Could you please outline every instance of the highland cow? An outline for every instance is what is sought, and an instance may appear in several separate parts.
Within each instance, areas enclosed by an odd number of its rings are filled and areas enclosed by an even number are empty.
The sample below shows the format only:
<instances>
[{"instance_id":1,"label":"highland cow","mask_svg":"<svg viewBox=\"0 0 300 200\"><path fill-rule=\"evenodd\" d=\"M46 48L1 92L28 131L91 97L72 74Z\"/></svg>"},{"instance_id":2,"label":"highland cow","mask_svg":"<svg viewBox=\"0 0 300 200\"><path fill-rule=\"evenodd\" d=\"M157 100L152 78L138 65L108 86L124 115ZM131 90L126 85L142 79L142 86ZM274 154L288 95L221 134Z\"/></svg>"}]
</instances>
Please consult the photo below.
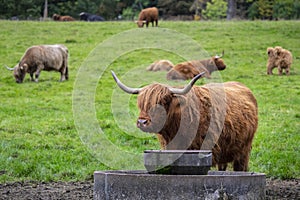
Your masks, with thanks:
<instances>
[{"instance_id":1,"label":"highland cow","mask_svg":"<svg viewBox=\"0 0 300 200\"><path fill-rule=\"evenodd\" d=\"M205 75L206 79L211 77L211 73L218 70L223 70L227 67L226 66L224 62L221 58L223 56L214 56L209 59L203 60L198 60L183 62L175 65L167 74L167 79L170 80L178 80L178 79L182 80L186 80L191 79L197 75L202 72L206 72Z\"/></svg>"},{"instance_id":2,"label":"highland cow","mask_svg":"<svg viewBox=\"0 0 300 200\"><path fill-rule=\"evenodd\" d=\"M49 71L57 71L61 73L60 81L68 80L68 50L66 46L59 44L55 45L43 45L33 46L27 49L25 53L18 64L13 68L5 67L9 70L14 71L14 76L17 83L22 83L25 77L26 73L29 73L32 81L38 82L39 75L42 70ZM35 73L35 79L33 78Z\"/></svg>"},{"instance_id":3,"label":"highland cow","mask_svg":"<svg viewBox=\"0 0 300 200\"><path fill-rule=\"evenodd\" d=\"M273 74L272 70L277 67L278 69L278 74L281 75L282 75L283 71L284 68L286 75L289 75L292 62L292 56L291 52L279 46L277 46L274 48L271 47L267 48L268 59L267 64L267 73L268 75L272 75Z\"/></svg>"},{"instance_id":4,"label":"highland cow","mask_svg":"<svg viewBox=\"0 0 300 200\"><path fill-rule=\"evenodd\" d=\"M201 86L192 86L204 73L199 74L192 79L188 85L183 88L175 88L157 83L151 84L142 88L129 88L118 79L116 75L112 72L114 78L118 86L124 91L131 94L138 94L137 103L140 113L137 122L137 127L145 132L156 133L162 149L173 150L212 150L213 156L213 165L218 165L218 170L226 170L227 164L233 162L233 170L238 171L247 171L252 142L258 125L258 111L256 99L250 89L238 82L229 82L217 84L208 84Z\"/></svg>"},{"instance_id":5,"label":"highland cow","mask_svg":"<svg viewBox=\"0 0 300 200\"><path fill-rule=\"evenodd\" d=\"M174 66L172 62L168 60L159 60L157 61L156 61L149 66L147 68L148 71L168 71L174 67L172 66Z\"/></svg>"},{"instance_id":6,"label":"highland cow","mask_svg":"<svg viewBox=\"0 0 300 200\"><path fill-rule=\"evenodd\" d=\"M147 28L150 22L152 23L152 27L154 26L154 22L155 22L155 26L158 26L158 9L155 7L150 7L152 8L147 8L142 10L139 14L138 22L137 20L136 22L139 28L142 28L145 23Z\"/></svg>"},{"instance_id":7,"label":"highland cow","mask_svg":"<svg viewBox=\"0 0 300 200\"><path fill-rule=\"evenodd\" d=\"M69 16L63 16L56 14L55 13L52 17L54 21L75 21L75 19L73 17Z\"/></svg>"},{"instance_id":8,"label":"highland cow","mask_svg":"<svg viewBox=\"0 0 300 200\"><path fill-rule=\"evenodd\" d=\"M96 15L84 12L83 12L79 14L80 18L80 20L91 22L104 21L106 20L101 16Z\"/></svg>"}]
</instances>

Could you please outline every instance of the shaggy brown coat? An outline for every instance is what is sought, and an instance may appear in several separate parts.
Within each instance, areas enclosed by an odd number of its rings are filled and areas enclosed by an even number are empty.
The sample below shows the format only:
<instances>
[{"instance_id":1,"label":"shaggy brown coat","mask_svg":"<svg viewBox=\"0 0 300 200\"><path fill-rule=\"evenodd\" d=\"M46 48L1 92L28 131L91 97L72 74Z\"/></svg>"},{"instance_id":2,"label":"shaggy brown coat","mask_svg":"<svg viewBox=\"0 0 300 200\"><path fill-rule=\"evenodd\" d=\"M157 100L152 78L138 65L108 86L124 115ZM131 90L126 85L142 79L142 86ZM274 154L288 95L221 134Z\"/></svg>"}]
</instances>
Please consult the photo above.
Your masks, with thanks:
<instances>
[{"instance_id":1,"label":"shaggy brown coat","mask_svg":"<svg viewBox=\"0 0 300 200\"><path fill-rule=\"evenodd\" d=\"M226 66L223 60L217 56L213 56L212 58L204 60L197 60L180 63L174 66L167 74L167 79L170 80L175 80L179 79L184 80L191 79L200 73L204 71L206 72L204 76L207 78L210 78L213 71L221 70L225 70Z\"/></svg>"},{"instance_id":2,"label":"shaggy brown coat","mask_svg":"<svg viewBox=\"0 0 300 200\"><path fill-rule=\"evenodd\" d=\"M172 66L174 66L172 62L168 60L159 60L157 61L156 61L149 66L147 68L148 71L168 71L174 67Z\"/></svg>"},{"instance_id":3,"label":"shaggy brown coat","mask_svg":"<svg viewBox=\"0 0 300 200\"><path fill-rule=\"evenodd\" d=\"M139 14L138 22L137 20L136 22L139 28L142 28L145 23L147 28L148 26L151 21L153 27L155 21L155 26L158 26L158 9L155 7L150 7L152 8L147 8L142 10Z\"/></svg>"},{"instance_id":4,"label":"shaggy brown coat","mask_svg":"<svg viewBox=\"0 0 300 200\"><path fill-rule=\"evenodd\" d=\"M289 75L292 62L292 56L291 52L279 46L277 46L274 48L271 47L267 48L268 59L267 64L267 74L269 75L273 74L272 71L273 69L277 67L278 69L278 74L281 75L282 75L283 71L284 68L286 75Z\"/></svg>"},{"instance_id":5,"label":"shaggy brown coat","mask_svg":"<svg viewBox=\"0 0 300 200\"><path fill-rule=\"evenodd\" d=\"M57 71L61 73L60 81L68 80L68 50L66 46L59 44L57 45L43 45L33 46L27 49L25 53L18 64L10 70L14 70L14 76L17 83L22 83L25 77L26 73L29 73L32 81L38 82L39 75L42 70L49 71ZM34 73L35 75L35 80L34 77Z\"/></svg>"},{"instance_id":6,"label":"shaggy brown coat","mask_svg":"<svg viewBox=\"0 0 300 200\"><path fill-rule=\"evenodd\" d=\"M56 14L55 13L52 17L54 21L75 21L75 19L73 17L69 16L63 16Z\"/></svg>"},{"instance_id":7,"label":"shaggy brown coat","mask_svg":"<svg viewBox=\"0 0 300 200\"><path fill-rule=\"evenodd\" d=\"M178 150L182 149L195 150L212 150L213 156L213 165L217 164L219 170L226 170L227 163L233 162L233 169L236 171L247 171L252 141L258 125L258 112L256 99L250 90L242 84L237 82L229 82L222 84L207 84L203 86L194 86L191 91L184 95L176 95L172 94L167 86L160 84L152 84L143 88L138 96L137 102L140 112L137 125L142 131L146 132L157 133L158 138L162 149Z\"/></svg>"}]
</instances>

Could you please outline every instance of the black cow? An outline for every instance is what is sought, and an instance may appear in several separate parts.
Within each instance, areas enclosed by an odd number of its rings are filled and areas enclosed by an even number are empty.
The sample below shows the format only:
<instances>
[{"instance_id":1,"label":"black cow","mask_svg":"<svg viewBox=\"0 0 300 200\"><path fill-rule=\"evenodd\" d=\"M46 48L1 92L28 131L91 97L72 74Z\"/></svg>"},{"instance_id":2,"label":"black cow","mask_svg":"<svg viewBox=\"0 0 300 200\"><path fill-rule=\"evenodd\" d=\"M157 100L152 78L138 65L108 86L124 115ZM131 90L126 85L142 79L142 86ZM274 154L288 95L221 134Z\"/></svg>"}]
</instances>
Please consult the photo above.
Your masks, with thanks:
<instances>
[{"instance_id":1,"label":"black cow","mask_svg":"<svg viewBox=\"0 0 300 200\"><path fill-rule=\"evenodd\" d=\"M80 20L89 21L93 22L96 21L105 21L105 19L101 16L96 15L87 13L86 12L82 12L81 14L80 12Z\"/></svg>"}]
</instances>

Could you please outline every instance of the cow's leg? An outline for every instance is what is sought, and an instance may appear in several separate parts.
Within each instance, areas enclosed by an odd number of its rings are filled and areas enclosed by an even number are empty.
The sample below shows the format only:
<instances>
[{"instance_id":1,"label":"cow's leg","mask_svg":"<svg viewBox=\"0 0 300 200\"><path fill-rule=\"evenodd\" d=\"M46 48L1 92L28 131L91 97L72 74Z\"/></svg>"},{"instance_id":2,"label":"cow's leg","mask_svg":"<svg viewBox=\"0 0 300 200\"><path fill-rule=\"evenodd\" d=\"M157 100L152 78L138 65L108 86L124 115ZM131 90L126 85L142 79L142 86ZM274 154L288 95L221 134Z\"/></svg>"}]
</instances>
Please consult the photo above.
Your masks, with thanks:
<instances>
[{"instance_id":1,"label":"cow's leg","mask_svg":"<svg viewBox=\"0 0 300 200\"><path fill-rule=\"evenodd\" d=\"M61 75L60 82L67 80L66 79L65 72L66 74L65 70L63 71L61 71Z\"/></svg>"},{"instance_id":2,"label":"cow's leg","mask_svg":"<svg viewBox=\"0 0 300 200\"><path fill-rule=\"evenodd\" d=\"M233 170L236 171L248 171L248 166L249 158L250 150L245 150L245 153L242 155L241 155L233 161ZM247 152L249 153L246 153Z\"/></svg>"},{"instance_id":3,"label":"cow's leg","mask_svg":"<svg viewBox=\"0 0 300 200\"><path fill-rule=\"evenodd\" d=\"M248 171L248 161L247 161L244 159L240 160L235 160L233 163L233 170L236 171Z\"/></svg>"},{"instance_id":4,"label":"cow's leg","mask_svg":"<svg viewBox=\"0 0 300 200\"><path fill-rule=\"evenodd\" d=\"M157 28L158 24L158 20L155 20L155 25Z\"/></svg>"},{"instance_id":5,"label":"cow's leg","mask_svg":"<svg viewBox=\"0 0 300 200\"><path fill-rule=\"evenodd\" d=\"M278 73L281 77L283 69L279 66L278 67Z\"/></svg>"},{"instance_id":6,"label":"cow's leg","mask_svg":"<svg viewBox=\"0 0 300 200\"><path fill-rule=\"evenodd\" d=\"M268 75L272 75L273 74L272 71L274 67L275 66L271 64L273 63L268 63L267 68L267 73Z\"/></svg>"},{"instance_id":7,"label":"cow's leg","mask_svg":"<svg viewBox=\"0 0 300 200\"><path fill-rule=\"evenodd\" d=\"M290 75L290 66L289 64L285 70L286 74L286 75Z\"/></svg>"},{"instance_id":8,"label":"cow's leg","mask_svg":"<svg viewBox=\"0 0 300 200\"><path fill-rule=\"evenodd\" d=\"M218 164L218 170L221 171L226 171L227 165L227 163L221 163L223 164Z\"/></svg>"},{"instance_id":9,"label":"cow's leg","mask_svg":"<svg viewBox=\"0 0 300 200\"><path fill-rule=\"evenodd\" d=\"M38 82L38 80L40 73L44 68L44 65L39 65L37 68L36 72L35 73L35 82Z\"/></svg>"},{"instance_id":10,"label":"cow's leg","mask_svg":"<svg viewBox=\"0 0 300 200\"><path fill-rule=\"evenodd\" d=\"M40 76L40 71L38 72L36 72L35 77L35 82L38 82L39 74Z\"/></svg>"},{"instance_id":11,"label":"cow's leg","mask_svg":"<svg viewBox=\"0 0 300 200\"><path fill-rule=\"evenodd\" d=\"M65 67L61 69L60 74L61 72L60 82L65 81L66 80L67 68L65 68Z\"/></svg>"},{"instance_id":12,"label":"cow's leg","mask_svg":"<svg viewBox=\"0 0 300 200\"><path fill-rule=\"evenodd\" d=\"M34 74L33 72L30 72L30 80L33 81L34 81L34 76L33 78Z\"/></svg>"}]
</instances>

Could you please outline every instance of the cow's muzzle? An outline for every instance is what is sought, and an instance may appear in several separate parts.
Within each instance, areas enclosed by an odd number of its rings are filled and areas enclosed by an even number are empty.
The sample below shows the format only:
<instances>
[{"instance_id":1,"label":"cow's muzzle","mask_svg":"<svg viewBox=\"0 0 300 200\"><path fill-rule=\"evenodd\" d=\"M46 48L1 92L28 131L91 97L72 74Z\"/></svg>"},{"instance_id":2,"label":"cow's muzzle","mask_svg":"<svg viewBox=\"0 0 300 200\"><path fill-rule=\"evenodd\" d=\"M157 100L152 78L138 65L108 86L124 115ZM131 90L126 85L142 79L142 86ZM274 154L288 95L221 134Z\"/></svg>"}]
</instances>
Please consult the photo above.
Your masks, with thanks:
<instances>
[{"instance_id":1,"label":"cow's muzzle","mask_svg":"<svg viewBox=\"0 0 300 200\"><path fill-rule=\"evenodd\" d=\"M140 128L146 127L149 121L145 119L138 119L137 122L137 127Z\"/></svg>"},{"instance_id":2,"label":"cow's muzzle","mask_svg":"<svg viewBox=\"0 0 300 200\"><path fill-rule=\"evenodd\" d=\"M226 65L220 67L218 67L218 70L222 70L226 69Z\"/></svg>"}]
</instances>

